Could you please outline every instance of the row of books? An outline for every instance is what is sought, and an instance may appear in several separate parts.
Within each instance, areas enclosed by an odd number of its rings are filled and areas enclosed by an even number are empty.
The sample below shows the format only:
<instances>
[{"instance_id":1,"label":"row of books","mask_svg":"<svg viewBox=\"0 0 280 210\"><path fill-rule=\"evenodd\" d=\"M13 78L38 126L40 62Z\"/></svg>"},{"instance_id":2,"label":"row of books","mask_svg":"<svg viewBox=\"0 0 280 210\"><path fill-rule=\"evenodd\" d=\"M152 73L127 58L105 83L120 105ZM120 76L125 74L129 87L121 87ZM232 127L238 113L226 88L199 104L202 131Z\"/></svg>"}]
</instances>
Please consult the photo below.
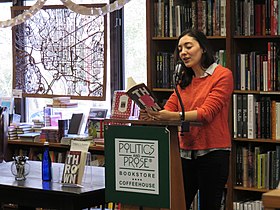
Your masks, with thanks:
<instances>
[{"instance_id":1,"label":"row of books","mask_svg":"<svg viewBox=\"0 0 280 210\"><path fill-rule=\"evenodd\" d=\"M24 148L16 148L13 150L13 154L15 155L22 156L26 156L30 159L28 160L34 160L41 161L42 159L42 150L31 147L31 148L26 149ZM65 154L64 152L60 152L51 150L50 153L50 155L52 162L64 163L65 161Z\"/></svg>"},{"instance_id":2,"label":"row of books","mask_svg":"<svg viewBox=\"0 0 280 210\"><path fill-rule=\"evenodd\" d=\"M261 200L247 200L245 201L234 201L233 204L233 210L245 210L243 209L252 210L262 210L264 209L263 204Z\"/></svg>"},{"instance_id":3,"label":"row of books","mask_svg":"<svg viewBox=\"0 0 280 210\"><path fill-rule=\"evenodd\" d=\"M155 87L160 88L170 88L174 87L174 83L173 78L174 70L175 66L174 61L174 56L172 53L166 52L157 52L156 59L156 74Z\"/></svg>"},{"instance_id":4,"label":"row of books","mask_svg":"<svg viewBox=\"0 0 280 210\"><path fill-rule=\"evenodd\" d=\"M247 53L241 53L237 54L237 59L236 63L237 69L235 76L235 88L239 90L246 90L269 91L276 91L280 90L280 62L278 58L279 45L274 42L267 42L267 53L254 51Z\"/></svg>"},{"instance_id":5,"label":"row of books","mask_svg":"<svg viewBox=\"0 0 280 210\"><path fill-rule=\"evenodd\" d=\"M174 88L174 84L173 77L175 65L174 62L174 54L169 52L157 52L156 57L156 69L155 82L154 87L159 88ZM215 53L216 62L222 65L222 66L226 66L226 55L225 50L221 49Z\"/></svg>"},{"instance_id":6,"label":"row of books","mask_svg":"<svg viewBox=\"0 0 280 210\"><path fill-rule=\"evenodd\" d=\"M276 144L276 148L272 149L268 149L264 150L264 147L255 146L251 144L245 145L247 146L241 145L237 145L236 152L236 185L250 188L269 189L273 189L277 188L280 180L280 146Z\"/></svg>"},{"instance_id":7,"label":"row of books","mask_svg":"<svg viewBox=\"0 0 280 210\"><path fill-rule=\"evenodd\" d=\"M42 159L42 150L31 147L27 149L19 148L14 149L13 152L14 155L25 156L29 157L29 160L34 160L41 161ZM65 163L66 153L67 152L62 152L58 151L50 150L50 155L52 162L63 163ZM105 166L105 159L104 155L92 154L89 162L88 165L95 166Z\"/></svg>"},{"instance_id":8,"label":"row of books","mask_svg":"<svg viewBox=\"0 0 280 210\"><path fill-rule=\"evenodd\" d=\"M280 15L279 0L265 0L261 1L257 0L242 0L244 1L235 0L235 15L236 19L235 24L235 35L243 35L247 36L254 35L280 35L280 21L279 23Z\"/></svg>"},{"instance_id":9,"label":"row of books","mask_svg":"<svg viewBox=\"0 0 280 210\"><path fill-rule=\"evenodd\" d=\"M188 28L196 28L201 31L202 31L208 36L226 36L226 0L206 0L190 1L183 5L176 5L174 0L157 0L159 1L154 3L154 7L155 15L154 14L155 36L158 37L176 37L180 35L182 31Z\"/></svg>"},{"instance_id":10,"label":"row of books","mask_svg":"<svg viewBox=\"0 0 280 210\"><path fill-rule=\"evenodd\" d=\"M258 97L252 94L233 94L233 137L236 138L261 139L259 138L265 139L280 140L280 102L274 100L267 96Z\"/></svg>"}]
</instances>

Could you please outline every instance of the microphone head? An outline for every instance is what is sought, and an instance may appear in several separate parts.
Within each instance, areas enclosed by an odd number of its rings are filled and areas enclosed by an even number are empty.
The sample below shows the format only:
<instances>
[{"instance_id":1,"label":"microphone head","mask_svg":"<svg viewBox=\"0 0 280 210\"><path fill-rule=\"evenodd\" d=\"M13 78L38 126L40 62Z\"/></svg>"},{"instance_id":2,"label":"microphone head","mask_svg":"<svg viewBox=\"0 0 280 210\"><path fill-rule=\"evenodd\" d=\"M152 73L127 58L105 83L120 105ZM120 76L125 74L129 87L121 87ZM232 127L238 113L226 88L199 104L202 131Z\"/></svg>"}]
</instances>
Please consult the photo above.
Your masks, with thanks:
<instances>
[{"instance_id":1,"label":"microphone head","mask_svg":"<svg viewBox=\"0 0 280 210\"><path fill-rule=\"evenodd\" d=\"M176 65L175 68L175 73L179 75L178 76L180 75L182 71L183 63L181 60L179 60Z\"/></svg>"},{"instance_id":2,"label":"microphone head","mask_svg":"<svg viewBox=\"0 0 280 210\"><path fill-rule=\"evenodd\" d=\"M182 61L180 60L179 60L176 65L175 67L174 76L173 74L174 85L180 84L178 83L180 82L182 75L183 69L183 65L184 65Z\"/></svg>"}]
</instances>

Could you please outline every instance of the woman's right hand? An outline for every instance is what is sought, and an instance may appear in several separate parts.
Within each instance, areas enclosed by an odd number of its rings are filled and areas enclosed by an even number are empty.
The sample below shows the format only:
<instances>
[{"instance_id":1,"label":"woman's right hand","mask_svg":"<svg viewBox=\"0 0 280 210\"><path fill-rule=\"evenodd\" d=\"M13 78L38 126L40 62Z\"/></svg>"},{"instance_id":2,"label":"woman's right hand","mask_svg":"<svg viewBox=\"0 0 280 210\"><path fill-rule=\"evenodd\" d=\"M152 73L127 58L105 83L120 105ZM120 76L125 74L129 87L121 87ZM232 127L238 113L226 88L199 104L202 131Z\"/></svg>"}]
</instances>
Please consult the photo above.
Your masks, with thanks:
<instances>
[{"instance_id":1,"label":"woman's right hand","mask_svg":"<svg viewBox=\"0 0 280 210\"><path fill-rule=\"evenodd\" d=\"M152 120L152 119L148 114L146 111L147 110L140 109L139 120Z\"/></svg>"}]
</instances>

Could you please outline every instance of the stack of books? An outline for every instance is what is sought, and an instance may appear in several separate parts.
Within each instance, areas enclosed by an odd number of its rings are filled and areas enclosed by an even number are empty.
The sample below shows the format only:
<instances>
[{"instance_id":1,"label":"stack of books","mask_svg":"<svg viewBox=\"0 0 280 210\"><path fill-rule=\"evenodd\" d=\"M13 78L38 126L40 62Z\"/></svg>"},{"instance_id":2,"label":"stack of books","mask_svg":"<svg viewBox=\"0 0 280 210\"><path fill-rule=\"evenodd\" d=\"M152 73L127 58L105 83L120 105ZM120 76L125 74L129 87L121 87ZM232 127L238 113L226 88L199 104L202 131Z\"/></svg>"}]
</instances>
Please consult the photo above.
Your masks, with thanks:
<instances>
[{"instance_id":1,"label":"stack of books","mask_svg":"<svg viewBox=\"0 0 280 210\"><path fill-rule=\"evenodd\" d=\"M32 142L40 142L40 133L36 132L30 132L28 133L18 134L18 140Z\"/></svg>"},{"instance_id":2,"label":"stack of books","mask_svg":"<svg viewBox=\"0 0 280 210\"><path fill-rule=\"evenodd\" d=\"M46 141L54 143L59 143L58 137L57 133L58 135L58 127L56 126L46 126L42 128L41 129L40 138L40 142L44 142Z\"/></svg>"},{"instance_id":3,"label":"stack of books","mask_svg":"<svg viewBox=\"0 0 280 210\"><path fill-rule=\"evenodd\" d=\"M53 98L53 102L52 107L60 107L64 108L73 107L77 107L78 103L74 102L70 102L70 99L72 98L65 96L67 97L55 97Z\"/></svg>"}]
</instances>

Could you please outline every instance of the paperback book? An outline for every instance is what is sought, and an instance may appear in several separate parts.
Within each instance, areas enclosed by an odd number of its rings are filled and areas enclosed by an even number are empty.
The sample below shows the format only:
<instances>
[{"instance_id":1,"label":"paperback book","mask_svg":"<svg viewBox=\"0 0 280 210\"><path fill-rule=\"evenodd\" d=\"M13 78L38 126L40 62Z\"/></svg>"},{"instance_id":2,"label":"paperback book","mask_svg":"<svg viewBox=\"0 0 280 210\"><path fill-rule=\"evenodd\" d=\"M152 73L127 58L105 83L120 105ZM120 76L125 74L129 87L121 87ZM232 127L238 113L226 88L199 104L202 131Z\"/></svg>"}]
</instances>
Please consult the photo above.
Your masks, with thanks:
<instances>
[{"instance_id":1,"label":"paperback book","mask_svg":"<svg viewBox=\"0 0 280 210\"><path fill-rule=\"evenodd\" d=\"M126 92L129 97L130 98L138 105L140 109L151 109L154 111L158 111L162 109L162 106L159 104L157 99L151 91L144 83L139 83L141 84L137 84L128 89L127 92Z\"/></svg>"},{"instance_id":2,"label":"paperback book","mask_svg":"<svg viewBox=\"0 0 280 210\"><path fill-rule=\"evenodd\" d=\"M72 141L71 144L70 151L68 151L66 156L65 163L63 171L62 182L63 186L72 187L81 187L82 185L82 181L84 174L85 167L87 154L90 143L89 141Z\"/></svg>"}]
</instances>

